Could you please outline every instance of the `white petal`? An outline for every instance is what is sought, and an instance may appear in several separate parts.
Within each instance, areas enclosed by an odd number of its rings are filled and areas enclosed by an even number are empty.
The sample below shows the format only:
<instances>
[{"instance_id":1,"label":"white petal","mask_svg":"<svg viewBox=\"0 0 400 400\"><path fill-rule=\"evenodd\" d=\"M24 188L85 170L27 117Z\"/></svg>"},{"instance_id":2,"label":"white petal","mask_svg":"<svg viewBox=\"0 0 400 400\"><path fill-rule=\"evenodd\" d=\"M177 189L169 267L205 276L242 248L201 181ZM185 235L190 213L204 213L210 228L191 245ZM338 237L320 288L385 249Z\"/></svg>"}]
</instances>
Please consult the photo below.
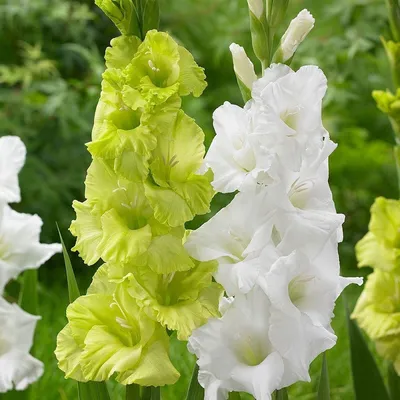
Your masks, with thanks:
<instances>
[{"instance_id":1,"label":"white petal","mask_svg":"<svg viewBox=\"0 0 400 400\"><path fill-rule=\"evenodd\" d=\"M20 191L18 179L18 175L25 162L26 153L26 149L21 139L15 136L5 136L0 138L0 203L4 202L8 203L13 202L18 202L21 200L20 195Z\"/></svg>"},{"instance_id":2,"label":"white petal","mask_svg":"<svg viewBox=\"0 0 400 400\"><path fill-rule=\"evenodd\" d=\"M25 390L27 386L36 381L42 376L44 369L43 363L33 357L29 354L17 350L0 356L0 393L4 393L13 389L14 388L19 391Z\"/></svg>"}]
</instances>

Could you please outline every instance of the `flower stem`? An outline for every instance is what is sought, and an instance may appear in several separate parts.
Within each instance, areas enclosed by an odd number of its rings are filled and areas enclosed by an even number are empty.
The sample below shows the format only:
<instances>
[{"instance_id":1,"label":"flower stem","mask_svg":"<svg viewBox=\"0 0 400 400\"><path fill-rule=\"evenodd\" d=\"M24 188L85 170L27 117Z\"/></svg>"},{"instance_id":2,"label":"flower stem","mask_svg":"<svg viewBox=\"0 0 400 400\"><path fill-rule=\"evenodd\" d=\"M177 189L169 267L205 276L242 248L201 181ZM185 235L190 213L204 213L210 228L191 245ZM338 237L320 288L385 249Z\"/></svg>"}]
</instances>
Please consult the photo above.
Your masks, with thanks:
<instances>
[{"instance_id":1,"label":"flower stem","mask_svg":"<svg viewBox=\"0 0 400 400\"><path fill-rule=\"evenodd\" d=\"M140 386L136 384L126 385L126 400L141 400L141 395Z\"/></svg>"}]
</instances>

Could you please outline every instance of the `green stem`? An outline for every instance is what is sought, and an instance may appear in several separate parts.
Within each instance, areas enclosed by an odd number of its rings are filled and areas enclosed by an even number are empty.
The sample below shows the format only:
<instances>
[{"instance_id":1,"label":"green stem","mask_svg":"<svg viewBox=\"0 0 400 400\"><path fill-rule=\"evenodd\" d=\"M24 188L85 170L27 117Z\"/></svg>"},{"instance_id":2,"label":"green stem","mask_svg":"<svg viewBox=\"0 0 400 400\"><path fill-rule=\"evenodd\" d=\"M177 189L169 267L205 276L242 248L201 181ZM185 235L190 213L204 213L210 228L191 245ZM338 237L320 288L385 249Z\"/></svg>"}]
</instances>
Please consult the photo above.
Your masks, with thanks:
<instances>
[{"instance_id":1,"label":"green stem","mask_svg":"<svg viewBox=\"0 0 400 400\"><path fill-rule=\"evenodd\" d=\"M389 12L389 20L392 33L392 35L395 41L400 41L400 6L398 0L386 0L386 2Z\"/></svg>"},{"instance_id":2,"label":"green stem","mask_svg":"<svg viewBox=\"0 0 400 400\"><path fill-rule=\"evenodd\" d=\"M394 400L400 399L400 376L399 376L394 368L392 363L391 362L388 366L388 373L389 391L391 399Z\"/></svg>"},{"instance_id":3,"label":"green stem","mask_svg":"<svg viewBox=\"0 0 400 400\"><path fill-rule=\"evenodd\" d=\"M141 400L151 400L152 396L152 388L153 387L143 386L141 392Z\"/></svg>"},{"instance_id":4,"label":"green stem","mask_svg":"<svg viewBox=\"0 0 400 400\"><path fill-rule=\"evenodd\" d=\"M141 400L140 386L136 384L126 385L126 400Z\"/></svg>"},{"instance_id":5,"label":"green stem","mask_svg":"<svg viewBox=\"0 0 400 400\"><path fill-rule=\"evenodd\" d=\"M161 398L161 394L160 387L152 387L151 392L151 400L160 400Z\"/></svg>"}]
</instances>

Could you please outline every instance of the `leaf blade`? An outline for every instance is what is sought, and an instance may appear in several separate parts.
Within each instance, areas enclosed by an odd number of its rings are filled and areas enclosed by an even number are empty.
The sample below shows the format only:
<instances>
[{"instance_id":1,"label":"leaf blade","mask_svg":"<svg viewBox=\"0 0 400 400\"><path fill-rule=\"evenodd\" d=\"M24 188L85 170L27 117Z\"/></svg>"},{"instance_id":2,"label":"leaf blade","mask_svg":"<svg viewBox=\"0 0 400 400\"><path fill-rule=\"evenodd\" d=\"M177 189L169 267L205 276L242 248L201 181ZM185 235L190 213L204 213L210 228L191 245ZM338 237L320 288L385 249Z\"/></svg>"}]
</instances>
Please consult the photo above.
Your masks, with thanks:
<instances>
[{"instance_id":1,"label":"leaf blade","mask_svg":"<svg viewBox=\"0 0 400 400\"><path fill-rule=\"evenodd\" d=\"M330 400L330 393L329 376L327 363L326 354L325 352L323 355L323 360L322 364L320 377L317 400Z\"/></svg>"},{"instance_id":2,"label":"leaf blade","mask_svg":"<svg viewBox=\"0 0 400 400\"><path fill-rule=\"evenodd\" d=\"M389 400L388 393L379 370L363 336L356 322L350 318L349 311L346 306L346 311L350 341L351 363L353 378L353 382L356 400L373 400L377 399L384 400Z\"/></svg>"},{"instance_id":3,"label":"leaf blade","mask_svg":"<svg viewBox=\"0 0 400 400\"><path fill-rule=\"evenodd\" d=\"M199 384L198 379L199 365L198 367L197 362L194 367L192 376L188 391L186 398L186 400L203 400L204 398L204 391L203 387Z\"/></svg>"}]
</instances>

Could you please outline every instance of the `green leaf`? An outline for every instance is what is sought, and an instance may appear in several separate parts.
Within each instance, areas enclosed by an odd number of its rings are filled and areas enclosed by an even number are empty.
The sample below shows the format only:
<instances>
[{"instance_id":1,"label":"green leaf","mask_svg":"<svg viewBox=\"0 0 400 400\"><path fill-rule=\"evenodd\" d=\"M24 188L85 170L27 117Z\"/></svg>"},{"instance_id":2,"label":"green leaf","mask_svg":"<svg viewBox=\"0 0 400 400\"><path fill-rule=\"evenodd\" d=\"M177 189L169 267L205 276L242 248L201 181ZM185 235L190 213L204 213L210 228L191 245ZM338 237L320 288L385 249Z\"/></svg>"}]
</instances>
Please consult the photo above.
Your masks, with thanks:
<instances>
[{"instance_id":1,"label":"green leaf","mask_svg":"<svg viewBox=\"0 0 400 400\"><path fill-rule=\"evenodd\" d=\"M350 318L348 309L346 309L350 342L351 362L354 388L356 400L390 400L381 375L374 359L360 330L355 321Z\"/></svg>"},{"instance_id":2,"label":"green leaf","mask_svg":"<svg viewBox=\"0 0 400 400\"><path fill-rule=\"evenodd\" d=\"M282 389L277 391L276 394L276 400L287 400L289 399L288 394L286 388L284 388Z\"/></svg>"},{"instance_id":3,"label":"green leaf","mask_svg":"<svg viewBox=\"0 0 400 400\"><path fill-rule=\"evenodd\" d=\"M68 253L68 252L65 246L62 235L59 228L58 224L56 224L62 246L66 272L67 278L68 289L69 295L69 299L70 303L71 303L80 296L79 288L78 287L74 273Z\"/></svg>"},{"instance_id":4,"label":"green leaf","mask_svg":"<svg viewBox=\"0 0 400 400\"><path fill-rule=\"evenodd\" d=\"M395 400L400 399L400 378L396 371L395 370L392 363L390 363L388 367L388 373L389 389L391 400Z\"/></svg>"},{"instance_id":5,"label":"green leaf","mask_svg":"<svg viewBox=\"0 0 400 400\"><path fill-rule=\"evenodd\" d=\"M230 392L229 395L229 400L241 400L241 397L239 392Z\"/></svg>"},{"instance_id":6,"label":"green leaf","mask_svg":"<svg viewBox=\"0 0 400 400\"><path fill-rule=\"evenodd\" d=\"M78 383L78 390L79 400L111 400L105 383L95 382L88 382L86 383Z\"/></svg>"},{"instance_id":7,"label":"green leaf","mask_svg":"<svg viewBox=\"0 0 400 400\"><path fill-rule=\"evenodd\" d=\"M199 365L195 364L190 384L186 398L186 400L203 400L204 398L204 391L203 387L199 384L198 379Z\"/></svg>"},{"instance_id":8,"label":"green leaf","mask_svg":"<svg viewBox=\"0 0 400 400\"><path fill-rule=\"evenodd\" d=\"M36 269L24 271L23 278L22 289L20 293L19 299L19 303L20 307L30 314L37 315L38 313L38 301L37 288L38 272Z\"/></svg>"},{"instance_id":9,"label":"green leaf","mask_svg":"<svg viewBox=\"0 0 400 400\"><path fill-rule=\"evenodd\" d=\"M326 353L324 353L323 356L323 363L322 363L320 379L319 384L318 395L317 400L329 400L330 398L329 376L328 371L327 361L326 357Z\"/></svg>"}]
</instances>

